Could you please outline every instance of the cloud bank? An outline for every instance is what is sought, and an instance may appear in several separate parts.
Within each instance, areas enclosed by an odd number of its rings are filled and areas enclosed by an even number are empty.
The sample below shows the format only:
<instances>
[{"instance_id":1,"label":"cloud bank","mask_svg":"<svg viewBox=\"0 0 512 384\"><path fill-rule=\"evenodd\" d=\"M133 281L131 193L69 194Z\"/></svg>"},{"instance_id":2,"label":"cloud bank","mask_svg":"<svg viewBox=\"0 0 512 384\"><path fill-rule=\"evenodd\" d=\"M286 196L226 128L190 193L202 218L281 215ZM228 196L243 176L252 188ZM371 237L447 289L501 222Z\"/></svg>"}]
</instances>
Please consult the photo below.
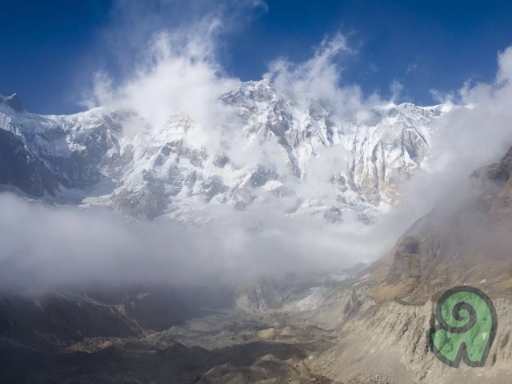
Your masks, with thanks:
<instances>
[{"instance_id":1,"label":"cloud bank","mask_svg":"<svg viewBox=\"0 0 512 384\"><path fill-rule=\"evenodd\" d=\"M494 81L490 83L464 84L461 89L445 94L433 91L434 98L452 108L444 119L439 120L434 127L435 133L432 140L433 157L429 165L432 171L427 175L419 175L410 185L411 190L406 192L406 196L411 200L423 199L425 209L443 201L456 205L469 193L469 177L473 170L489 164L499 162L512 145L512 46L497 55L498 70Z\"/></svg>"},{"instance_id":2,"label":"cloud bank","mask_svg":"<svg viewBox=\"0 0 512 384\"><path fill-rule=\"evenodd\" d=\"M323 218L278 218L266 211L264 206L255 207L243 215L226 216L206 226L198 227L186 227L169 220L139 223L129 223L111 212L99 210L82 210L72 207L48 207L38 203L29 203L13 195L3 193L0 197L0 240L3 245L0 251L0 291L30 292L43 289L78 288L95 284L155 284L188 285L214 283L240 283L264 276L279 277L289 273L314 273L330 271L333 267L345 267L352 257L363 258L371 253L365 238L357 236L343 228L322 224ZM359 224L363 232L371 229Z\"/></svg>"}]
</instances>

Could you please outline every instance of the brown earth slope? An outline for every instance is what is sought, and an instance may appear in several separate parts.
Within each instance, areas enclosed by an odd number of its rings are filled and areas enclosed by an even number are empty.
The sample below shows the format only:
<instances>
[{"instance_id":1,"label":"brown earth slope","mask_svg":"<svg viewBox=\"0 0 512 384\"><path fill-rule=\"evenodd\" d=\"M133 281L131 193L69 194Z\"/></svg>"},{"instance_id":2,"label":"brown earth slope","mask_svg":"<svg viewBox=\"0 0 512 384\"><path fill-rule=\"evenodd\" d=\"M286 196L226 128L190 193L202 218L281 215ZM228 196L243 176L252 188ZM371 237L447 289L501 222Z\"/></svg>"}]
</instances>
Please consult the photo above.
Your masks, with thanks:
<instances>
[{"instance_id":1,"label":"brown earth slope","mask_svg":"<svg viewBox=\"0 0 512 384\"><path fill-rule=\"evenodd\" d=\"M460 204L447 203L438 207L414 224L397 243L388 256L373 265L360 276L371 273L365 283L374 285L366 294L377 300L393 299L412 304L422 304L437 294L453 286L467 284L481 288L493 297L512 298L512 148L500 163L480 168L470 175L471 191ZM456 202L457 196L453 196L452 200Z\"/></svg>"},{"instance_id":2,"label":"brown earth slope","mask_svg":"<svg viewBox=\"0 0 512 384\"><path fill-rule=\"evenodd\" d=\"M321 354L308 365L311 370L320 372L331 380L359 380L368 382L398 384L421 383L429 384L512 383L512 316L512 194L512 148L500 163L480 168L470 175L471 189L467 195L455 196L415 223L400 239L387 256L371 265L344 286L335 290L309 318L337 335L335 346ZM472 368L463 364L457 369L447 366L435 358L428 348L425 332L435 324L434 308L437 298L448 289L460 285L470 285L481 289L491 297L496 308L499 326L488 360L483 368Z\"/></svg>"}]
</instances>

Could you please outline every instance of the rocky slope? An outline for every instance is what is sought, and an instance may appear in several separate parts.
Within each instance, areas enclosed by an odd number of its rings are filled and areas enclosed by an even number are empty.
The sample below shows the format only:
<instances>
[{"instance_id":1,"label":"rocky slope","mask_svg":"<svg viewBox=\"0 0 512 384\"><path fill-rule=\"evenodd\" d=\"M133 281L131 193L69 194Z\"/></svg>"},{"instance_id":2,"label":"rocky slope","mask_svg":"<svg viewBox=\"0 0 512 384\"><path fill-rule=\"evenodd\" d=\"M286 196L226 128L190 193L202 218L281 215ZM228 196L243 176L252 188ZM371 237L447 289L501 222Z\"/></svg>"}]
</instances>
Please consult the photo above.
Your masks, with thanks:
<instances>
[{"instance_id":1,"label":"rocky slope","mask_svg":"<svg viewBox=\"0 0 512 384\"><path fill-rule=\"evenodd\" d=\"M296 324L289 315L280 311L268 311L268 306L255 312L237 307L239 289L231 287L208 287L189 289L164 286L140 287L99 287L81 292L48 292L29 297L11 295L0 297L0 381L12 383L142 383L243 383L262 382L329 383L333 381L309 369L304 363L312 354L332 348L334 338L329 331L300 322ZM287 292L281 288L279 300L287 303L291 297L303 294L309 289L290 285ZM270 297L264 294L251 302L255 304Z\"/></svg>"},{"instance_id":2,"label":"rocky slope","mask_svg":"<svg viewBox=\"0 0 512 384\"><path fill-rule=\"evenodd\" d=\"M512 150L510 150L498 164L493 164L474 171L470 177L470 192L457 203L451 198L418 221L413 226L399 241L389 255L365 273L371 273L367 280L379 284L368 293L377 299L396 299L415 304L422 304L430 298L452 286L469 284L483 289L494 297L512 298L512 280L510 275L512 268L510 232L512 216L510 209L512 162Z\"/></svg>"},{"instance_id":3,"label":"rocky slope","mask_svg":"<svg viewBox=\"0 0 512 384\"><path fill-rule=\"evenodd\" d=\"M339 220L345 211L355 212L361 220L371 221L400 200L399 188L403 182L420 169L427 167L433 123L449 111L448 106L420 107L411 104L391 105L373 108L360 122L346 122L319 102L312 100L308 107L302 107L280 94L267 79L257 82L248 82L222 96L222 102L234 111L233 120L238 122L234 133L223 138L221 148L212 148L204 144L204 132L189 117L182 114L172 115L164 126L152 126L131 112L98 108L71 116L43 116L29 113L24 110L17 95L0 98L0 181L4 189L18 190L32 197L63 203L90 205L106 205L135 218L154 218L163 214L183 220L201 220L210 218L207 207L217 204L226 204L237 210L242 210L254 201L286 197L290 200L281 213L324 212L328 220ZM247 159L257 153L256 162L244 164L230 154L241 151ZM309 183L317 190L313 195L301 192L300 186ZM326 197L333 190L337 198Z\"/></svg>"},{"instance_id":4,"label":"rocky slope","mask_svg":"<svg viewBox=\"0 0 512 384\"><path fill-rule=\"evenodd\" d=\"M332 292L313 313L302 315L333 331L338 338L336 345L310 364L310 368L321 372L330 379L342 381L348 378L368 378L368 382L409 383L510 383L512 348L509 343L512 326L510 311L512 307L512 268L510 233L511 214L508 203L510 195L512 149L499 163L480 168L471 174L471 192L457 204L451 199L414 224L397 243L387 256L365 269L345 285ZM468 285L479 288L489 295L495 304L498 316L498 332L485 367L476 369L462 365L457 369L449 367L437 360L429 350L424 332L434 325L434 308L438 297L450 287Z\"/></svg>"}]
</instances>

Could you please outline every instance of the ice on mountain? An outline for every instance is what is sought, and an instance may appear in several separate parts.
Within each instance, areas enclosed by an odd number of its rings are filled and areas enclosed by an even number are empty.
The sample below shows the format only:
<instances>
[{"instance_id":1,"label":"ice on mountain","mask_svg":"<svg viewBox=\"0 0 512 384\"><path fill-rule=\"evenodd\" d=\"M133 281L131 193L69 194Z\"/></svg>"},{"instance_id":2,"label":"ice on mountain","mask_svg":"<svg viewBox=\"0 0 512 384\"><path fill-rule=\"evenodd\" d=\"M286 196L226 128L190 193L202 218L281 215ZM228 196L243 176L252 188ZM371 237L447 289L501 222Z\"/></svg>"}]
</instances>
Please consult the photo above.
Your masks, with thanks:
<instances>
[{"instance_id":1,"label":"ice on mountain","mask_svg":"<svg viewBox=\"0 0 512 384\"><path fill-rule=\"evenodd\" d=\"M343 220L344 213L352 212L363 221L371 221L400 201L400 186L418 171L428 168L433 123L450 111L451 106L419 107L409 103L376 107L354 117L354 121L345 121L315 99L307 106L299 105L278 92L270 80L247 82L222 96L222 101L237 110L240 123L238 134L222 138L224 147L211 146L200 127L187 116L179 113L169 117L167 125L155 127L131 113L100 108L68 116L45 116L23 112L17 95L0 99L0 128L13 133L24 143L30 152L46 165L61 188L59 198L65 201L71 190L82 191L84 205L107 205L128 215L139 217L169 216L184 220L194 217L204 217L206 207L212 204L227 204L238 210L244 209L253 202L272 198L295 197L297 204L292 212L288 206L280 214L308 214L321 213L329 221ZM116 187L102 196L86 196L87 192L106 179L112 180ZM265 159L265 165L259 161L243 164L238 160L251 152Z\"/></svg>"}]
</instances>

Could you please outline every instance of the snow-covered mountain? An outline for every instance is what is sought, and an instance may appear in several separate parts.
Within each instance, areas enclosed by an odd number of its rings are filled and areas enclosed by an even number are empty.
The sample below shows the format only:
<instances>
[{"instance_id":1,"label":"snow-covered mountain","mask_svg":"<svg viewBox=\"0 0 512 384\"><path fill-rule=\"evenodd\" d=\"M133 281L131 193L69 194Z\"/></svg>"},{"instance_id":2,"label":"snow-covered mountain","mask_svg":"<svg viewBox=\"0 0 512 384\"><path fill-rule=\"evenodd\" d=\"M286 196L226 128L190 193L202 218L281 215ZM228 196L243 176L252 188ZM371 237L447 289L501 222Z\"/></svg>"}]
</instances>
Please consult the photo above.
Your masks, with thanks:
<instances>
[{"instance_id":1,"label":"snow-covered mountain","mask_svg":"<svg viewBox=\"0 0 512 384\"><path fill-rule=\"evenodd\" d=\"M320 102L313 100L305 107L278 92L269 80L244 83L221 98L223 104L235 111L236 130L220 138L221 145L209 145L201 135L204 131L188 116L181 114L170 116L166 125L153 127L130 111L117 111L99 108L69 116L39 115L25 112L17 95L0 98L0 182L2 190L14 190L38 199L86 206L105 205L135 218L153 218L164 215L184 220L204 220L211 217L210 208L218 205L241 212L256 201L280 201L278 214L321 213L329 220L340 221L345 212L354 212L362 221L370 221L400 200L399 188L404 181L426 165L431 145L432 123L450 110L447 106L419 107L412 104L388 105L367 110L362 118L347 122Z\"/></svg>"}]
</instances>

